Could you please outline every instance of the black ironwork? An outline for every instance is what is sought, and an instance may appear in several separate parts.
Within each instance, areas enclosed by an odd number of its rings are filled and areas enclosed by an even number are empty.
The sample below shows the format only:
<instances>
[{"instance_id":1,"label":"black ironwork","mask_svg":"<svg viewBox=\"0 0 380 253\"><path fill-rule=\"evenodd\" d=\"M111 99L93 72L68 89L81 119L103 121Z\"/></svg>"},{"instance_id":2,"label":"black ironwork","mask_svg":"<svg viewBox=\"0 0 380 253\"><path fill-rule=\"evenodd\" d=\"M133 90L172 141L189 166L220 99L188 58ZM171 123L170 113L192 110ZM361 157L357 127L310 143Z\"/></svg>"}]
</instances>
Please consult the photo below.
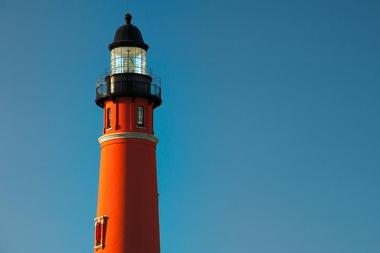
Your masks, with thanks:
<instances>
[{"instance_id":1,"label":"black ironwork","mask_svg":"<svg viewBox=\"0 0 380 253\"><path fill-rule=\"evenodd\" d=\"M149 46L144 42L143 37L139 29L135 26L131 24L132 15L128 14L127 14L125 20L126 18L126 24L120 27L117 31L115 35L114 40L109 46L110 51L114 48L122 46L130 46L144 48L142 49L148 50Z\"/></svg>"},{"instance_id":2,"label":"black ironwork","mask_svg":"<svg viewBox=\"0 0 380 253\"><path fill-rule=\"evenodd\" d=\"M105 106L104 105L104 101L111 98L112 99L120 97L145 98L149 100L153 103L155 107L159 106L162 102L161 95L160 78L152 78L151 76L134 73L123 73L119 74L107 75L97 81L96 94L96 104L101 107Z\"/></svg>"},{"instance_id":3,"label":"black ironwork","mask_svg":"<svg viewBox=\"0 0 380 253\"><path fill-rule=\"evenodd\" d=\"M127 49L127 55L121 48L120 52L111 52L112 59L110 72L104 76L97 80L96 93L96 104L103 108L105 100L114 99L121 97L142 98L148 99L156 107L162 104L160 78L152 78L151 72L146 66L146 52L135 53L129 54ZM140 30L135 26L131 24L132 16L128 13L125 18L126 24L120 27L116 33L113 41L109 46L110 50L121 47L137 47L148 51L148 46L144 41ZM115 57L113 56L120 54L120 57Z\"/></svg>"}]
</instances>

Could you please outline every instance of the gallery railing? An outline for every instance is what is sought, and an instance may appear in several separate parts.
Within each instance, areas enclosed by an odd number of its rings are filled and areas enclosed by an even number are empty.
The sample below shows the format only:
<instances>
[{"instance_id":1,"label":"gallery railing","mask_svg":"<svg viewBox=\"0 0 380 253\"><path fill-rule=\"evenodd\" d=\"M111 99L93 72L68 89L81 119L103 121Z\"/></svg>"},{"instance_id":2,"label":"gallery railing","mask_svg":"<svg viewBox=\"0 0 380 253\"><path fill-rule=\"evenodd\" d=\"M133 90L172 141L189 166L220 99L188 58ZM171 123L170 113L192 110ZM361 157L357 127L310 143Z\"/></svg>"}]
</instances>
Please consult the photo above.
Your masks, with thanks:
<instances>
[{"instance_id":1,"label":"gallery railing","mask_svg":"<svg viewBox=\"0 0 380 253\"><path fill-rule=\"evenodd\" d=\"M102 106L104 100L108 97L119 97L123 96L132 97L139 97L148 99L153 101L156 107L162 102L161 97L161 79L158 77L141 74L133 72L127 74L124 72L122 73L110 74L106 74L106 75L97 79L96 86L96 103L101 106Z\"/></svg>"}]
</instances>

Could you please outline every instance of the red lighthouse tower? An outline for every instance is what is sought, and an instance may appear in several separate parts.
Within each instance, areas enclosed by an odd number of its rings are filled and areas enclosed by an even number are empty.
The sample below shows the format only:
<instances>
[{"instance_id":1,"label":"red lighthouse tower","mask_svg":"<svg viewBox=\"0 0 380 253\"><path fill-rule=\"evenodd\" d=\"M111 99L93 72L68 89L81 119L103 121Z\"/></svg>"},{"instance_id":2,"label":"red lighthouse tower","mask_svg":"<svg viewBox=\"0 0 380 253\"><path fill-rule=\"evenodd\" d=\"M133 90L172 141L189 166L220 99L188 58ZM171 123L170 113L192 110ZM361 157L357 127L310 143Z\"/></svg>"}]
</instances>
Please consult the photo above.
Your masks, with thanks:
<instances>
[{"instance_id":1,"label":"red lighthouse tower","mask_svg":"<svg viewBox=\"0 0 380 253\"><path fill-rule=\"evenodd\" d=\"M159 83L155 82L147 67L147 54L148 46L144 41L139 29L131 23L132 16L128 13L125 17L126 23L117 30L113 41L109 46L111 57L111 72L99 81L96 90L96 104L102 108L104 121L103 134L99 139L101 150L97 216L95 220L95 253L160 253L159 236L158 197L156 167L156 144L158 140L154 135L153 126L153 112L161 103L161 89Z\"/></svg>"}]
</instances>

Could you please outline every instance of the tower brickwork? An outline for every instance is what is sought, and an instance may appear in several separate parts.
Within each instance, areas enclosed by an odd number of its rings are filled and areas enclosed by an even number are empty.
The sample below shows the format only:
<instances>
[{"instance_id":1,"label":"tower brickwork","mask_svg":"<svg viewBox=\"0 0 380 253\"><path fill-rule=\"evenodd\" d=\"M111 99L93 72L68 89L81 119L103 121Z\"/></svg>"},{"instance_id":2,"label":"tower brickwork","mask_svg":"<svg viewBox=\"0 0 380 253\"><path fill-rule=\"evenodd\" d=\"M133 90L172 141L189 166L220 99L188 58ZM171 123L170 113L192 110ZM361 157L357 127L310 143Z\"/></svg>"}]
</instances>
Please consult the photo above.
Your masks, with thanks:
<instances>
[{"instance_id":1,"label":"tower brickwork","mask_svg":"<svg viewBox=\"0 0 380 253\"><path fill-rule=\"evenodd\" d=\"M109 46L111 54L111 68L109 74L99 80L96 90L96 104L103 109L103 135L99 138L100 148L100 169L98 195L97 216L95 220L95 239L94 252L99 253L160 253L159 232L158 197L156 163L156 145L158 140L154 135L154 111L161 103L161 89L159 83L155 82L147 66L147 56L148 45L146 45L138 28L130 23L132 18L128 13L126 17L126 23L117 30L114 40Z\"/></svg>"}]
</instances>

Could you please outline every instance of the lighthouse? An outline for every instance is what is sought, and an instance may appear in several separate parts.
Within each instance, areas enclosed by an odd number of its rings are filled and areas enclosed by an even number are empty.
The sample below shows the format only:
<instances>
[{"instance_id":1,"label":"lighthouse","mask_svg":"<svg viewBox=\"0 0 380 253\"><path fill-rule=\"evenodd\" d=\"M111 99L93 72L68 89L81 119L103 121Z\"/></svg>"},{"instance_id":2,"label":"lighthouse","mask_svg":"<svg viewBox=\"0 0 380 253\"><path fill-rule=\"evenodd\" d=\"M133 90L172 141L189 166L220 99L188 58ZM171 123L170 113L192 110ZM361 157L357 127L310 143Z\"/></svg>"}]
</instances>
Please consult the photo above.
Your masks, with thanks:
<instances>
[{"instance_id":1,"label":"lighthouse","mask_svg":"<svg viewBox=\"0 0 380 253\"><path fill-rule=\"evenodd\" d=\"M110 55L110 72L97 81L96 94L96 104L103 109L103 134L99 137L100 151L100 166L97 211L95 222L95 228L94 253L160 253L157 179L156 164L156 145L158 141L154 134L154 109L162 104L160 83L153 76L148 68L147 55L148 48L139 29L132 24L132 16L128 13L125 17L125 23L116 32L113 42L109 45Z\"/></svg>"}]
</instances>

